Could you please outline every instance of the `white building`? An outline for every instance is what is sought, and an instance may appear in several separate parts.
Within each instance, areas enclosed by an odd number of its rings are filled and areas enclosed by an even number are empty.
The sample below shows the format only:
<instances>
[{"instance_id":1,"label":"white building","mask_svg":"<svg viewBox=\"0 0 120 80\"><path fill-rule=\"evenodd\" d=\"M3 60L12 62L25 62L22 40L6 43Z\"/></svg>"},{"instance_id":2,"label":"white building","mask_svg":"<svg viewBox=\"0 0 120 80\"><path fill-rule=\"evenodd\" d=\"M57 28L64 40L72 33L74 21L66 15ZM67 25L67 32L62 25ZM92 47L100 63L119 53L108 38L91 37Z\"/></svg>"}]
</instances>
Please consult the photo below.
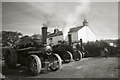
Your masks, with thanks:
<instances>
[{"instance_id":1,"label":"white building","mask_svg":"<svg viewBox=\"0 0 120 80\"><path fill-rule=\"evenodd\" d=\"M88 23L85 19L83 22L83 26L80 26L69 29L71 30L67 33L70 34L71 34L72 40L72 42L75 42L80 40L81 39L84 41L82 42L95 41L96 41L96 36L94 32L92 31L88 25ZM48 35L47 42L48 44L51 43L57 44L59 40L63 40L63 34L61 30L60 32L57 28L56 30L55 28L54 33ZM66 37L65 41L68 41L68 37Z\"/></svg>"}]
</instances>

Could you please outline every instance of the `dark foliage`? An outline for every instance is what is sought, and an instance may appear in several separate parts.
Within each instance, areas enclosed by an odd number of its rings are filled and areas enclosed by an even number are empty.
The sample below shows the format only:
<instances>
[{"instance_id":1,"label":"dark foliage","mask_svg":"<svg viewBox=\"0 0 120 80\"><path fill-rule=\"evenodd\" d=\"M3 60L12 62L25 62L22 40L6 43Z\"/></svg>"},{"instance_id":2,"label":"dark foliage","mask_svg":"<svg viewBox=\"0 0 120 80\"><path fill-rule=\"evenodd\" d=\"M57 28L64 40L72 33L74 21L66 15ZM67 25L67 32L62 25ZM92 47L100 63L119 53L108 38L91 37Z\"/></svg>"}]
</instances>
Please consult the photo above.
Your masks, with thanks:
<instances>
[{"instance_id":1,"label":"dark foliage","mask_svg":"<svg viewBox=\"0 0 120 80\"><path fill-rule=\"evenodd\" d=\"M7 46L8 47L12 47L16 49L18 49L30 47L36 47L41 45L40 41L41 43L41 35L39 40L38 35L33 34L35 35L31 36L29 36L27 35L23 36L22 33L10 31L2 31L2 45L3 47Z\"/></svg>"},{"instance_id":2,"label":"dark foliage","mask_svg":"<svg viewBox=\"0 0 120 80\"><path fill-rule=\"evenodd\" d=\"M120 56L120 39L118 39L117 41L116 39L117 49L118 56Z\"/></svg>"},{"instance_id":3,"label":"dark foliage","mask_svg":"<svg viewBox=\"0 0 120 80\"><path fill-rule=\"evenodd\" d=\"M2 31L2 44L3 48L5 46L11 47L14 46L17 41L19 40L19 36L23 35L22 34L18 32L6 31Z\"/></svg>"},{"instance_id":4,"label":"dark foliage","mask_svg":"<svg viewBox=\"0 0 120 80\"><path fill-rule=\"evenodd\" d=\"M14 48L19 49L30 47L38 47L42 46L40 42L37 41L29 36L25 36L21 37L19 41L16 43L16 47Z\"/></svg>"},{"instance_id":5,"label":"dark foliage","mask_svg":"<svg viewBox=\"0 0 120 80\"><path fill-rule=\"evenodd\" d=\"M94 57L102 55L101 54L101 52L100 51L104 49L106 46L108 48L109 47L108 43L102 40L100 41L93 42L89 42L85 44L84 43L84 48L88 51L88 55L86 56Z\"/></svg>"}]
</instances>

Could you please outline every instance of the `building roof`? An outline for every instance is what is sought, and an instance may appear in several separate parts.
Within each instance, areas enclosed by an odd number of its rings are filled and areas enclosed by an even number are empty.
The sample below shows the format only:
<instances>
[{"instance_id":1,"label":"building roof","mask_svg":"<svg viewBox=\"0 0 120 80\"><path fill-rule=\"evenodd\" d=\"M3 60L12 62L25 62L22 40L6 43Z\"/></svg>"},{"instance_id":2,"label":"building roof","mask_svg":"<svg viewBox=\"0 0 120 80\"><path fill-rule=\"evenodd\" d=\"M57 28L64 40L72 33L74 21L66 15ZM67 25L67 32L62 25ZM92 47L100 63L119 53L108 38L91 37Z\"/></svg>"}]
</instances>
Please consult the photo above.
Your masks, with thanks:
<instances>
[{"instance_id":1,"label":"building roof","mask_svg":"<svg viewBox=\"0 0 120 80\"><path fill-rule=\"evenodd\" d=\"M79 26L77 27L71 28L69 32L69 33L76 32L85 26Z\"/></svg>"},{"instance_id":2,"label":"building roof","mask_svg":"<svg viewBox=\"0 0 120 80\"><path fill-rule=\"evenodd\" d=\"M85 26L79 26L77 27L71 28L69 32L68 33L76 32ZM63 35L63 32L61 31L56 32L58 33L52 33L47 36L47 37L51 37Z\"/></svg>"},{"instance_id":3,"label":"building roof","mask_svg":"<svg viewBox=\"0 0 120 80\"><path fill-rule=\"evenodd\" d=\"M51 37L63 35L63 33L64 32L60 31L56 33L52 33L47 36L47 37Z\"/></svg>"}]
</instances>

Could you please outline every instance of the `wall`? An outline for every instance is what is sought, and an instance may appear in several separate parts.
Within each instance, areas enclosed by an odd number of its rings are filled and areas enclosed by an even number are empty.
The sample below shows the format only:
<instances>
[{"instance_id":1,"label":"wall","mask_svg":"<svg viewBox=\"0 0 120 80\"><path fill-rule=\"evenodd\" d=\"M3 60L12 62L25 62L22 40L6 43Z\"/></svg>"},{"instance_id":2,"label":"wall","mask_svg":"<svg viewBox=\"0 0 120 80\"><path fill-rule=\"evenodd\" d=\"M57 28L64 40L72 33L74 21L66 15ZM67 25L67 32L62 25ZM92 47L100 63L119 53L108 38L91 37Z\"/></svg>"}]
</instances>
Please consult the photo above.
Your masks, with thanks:
<instances>
[{"instance_id":1,"label":"wall","mask_svg":"<svg viewBox=\"0 0 120 80\"><path fill-rule=\"evenodd\" d=\"M96 36L88 26L86 26L84 27L78 31L78 39L79 41L82 37L83 42L92 41L96 41Z\"/></svg>"},{"instance_id":2,"label":"wall","mask_svg":"<svg viewBox=\"0 0 120 80\"><path fill-rule=\"evenodd\" d=\"M84 27L77 32L70 33L72 37L72 42L73 42L77 41L81 39L84 41L82 42L92 41L96 41L96 36L89 27L86 26ZM57 44L59 40L63 40L63 35L58 36L52 37L53 39L53 43L56 44ZM47 44L51 43L50 42L49 38L47 38ZM66 41L68 41L68 35L65 40Z\"/></svg>"},{"instance_id":3,"label":"wall","mask_svg":"<svg viewBox=\"0 0 120 80\"><path fill-rule=\"evenodd\" d=\"M52 37L52 41L54 45L58 43L59 40L63 40L63 35L58 36ZM50 41L48 37L47 40L47 45L49 45Z\"/></svg>"}]
</instances>

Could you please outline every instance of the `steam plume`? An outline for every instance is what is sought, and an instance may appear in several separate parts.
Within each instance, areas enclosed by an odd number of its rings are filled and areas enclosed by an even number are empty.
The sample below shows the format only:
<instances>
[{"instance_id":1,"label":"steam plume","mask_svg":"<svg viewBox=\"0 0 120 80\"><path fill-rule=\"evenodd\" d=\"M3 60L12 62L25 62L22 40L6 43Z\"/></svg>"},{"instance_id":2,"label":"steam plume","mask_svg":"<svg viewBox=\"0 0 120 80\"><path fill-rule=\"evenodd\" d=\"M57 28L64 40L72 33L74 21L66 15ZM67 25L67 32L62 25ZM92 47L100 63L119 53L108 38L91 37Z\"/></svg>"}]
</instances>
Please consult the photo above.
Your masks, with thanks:
<instances>
[{"instance_id":1,"label":"steam plume","mask_svg":"<svg viewBox=\"0 0 120 80\"><path fill-rule=\"evenodd\" d=\"M29 3L29 5L31 5L35 8L33 9L38 9L36 10L38 13L39 14L35 13L35 14L39 15L39 17L41 21L41 23L45 23L48 25L46 26L52 27L56 26L60 28L61 30L62 28L64 39L65 39L68 34L70 28L81 22L80 17L81 19L81 15L87 15L85 14L89 11L90 5L90 1L88 0L80 0L80 2L47 2L43 3L45 2L40 3L37 5L36 3L34 4Z\"/></svg>"},{"instance_id":2,"label":"steam plume","mask_svg":"<svg viewBox=\"0 0 120 80\"><path fill-rule=\"evenodd\" d=\"M65 39L68 34L70 28L74 27L76 22L80 20L79 19L83 13L85 16L86 14L89 10L90 6L90 1L88 0L81 0L83 1L79 2L78 6L76 6L75 10L71 13L70 13L66 19L66 22L67 24L65 28L63 28L63 31L64 41ZM85 1L86 1L86 2L85 3Z\"/></svg>"}]
</instances>

